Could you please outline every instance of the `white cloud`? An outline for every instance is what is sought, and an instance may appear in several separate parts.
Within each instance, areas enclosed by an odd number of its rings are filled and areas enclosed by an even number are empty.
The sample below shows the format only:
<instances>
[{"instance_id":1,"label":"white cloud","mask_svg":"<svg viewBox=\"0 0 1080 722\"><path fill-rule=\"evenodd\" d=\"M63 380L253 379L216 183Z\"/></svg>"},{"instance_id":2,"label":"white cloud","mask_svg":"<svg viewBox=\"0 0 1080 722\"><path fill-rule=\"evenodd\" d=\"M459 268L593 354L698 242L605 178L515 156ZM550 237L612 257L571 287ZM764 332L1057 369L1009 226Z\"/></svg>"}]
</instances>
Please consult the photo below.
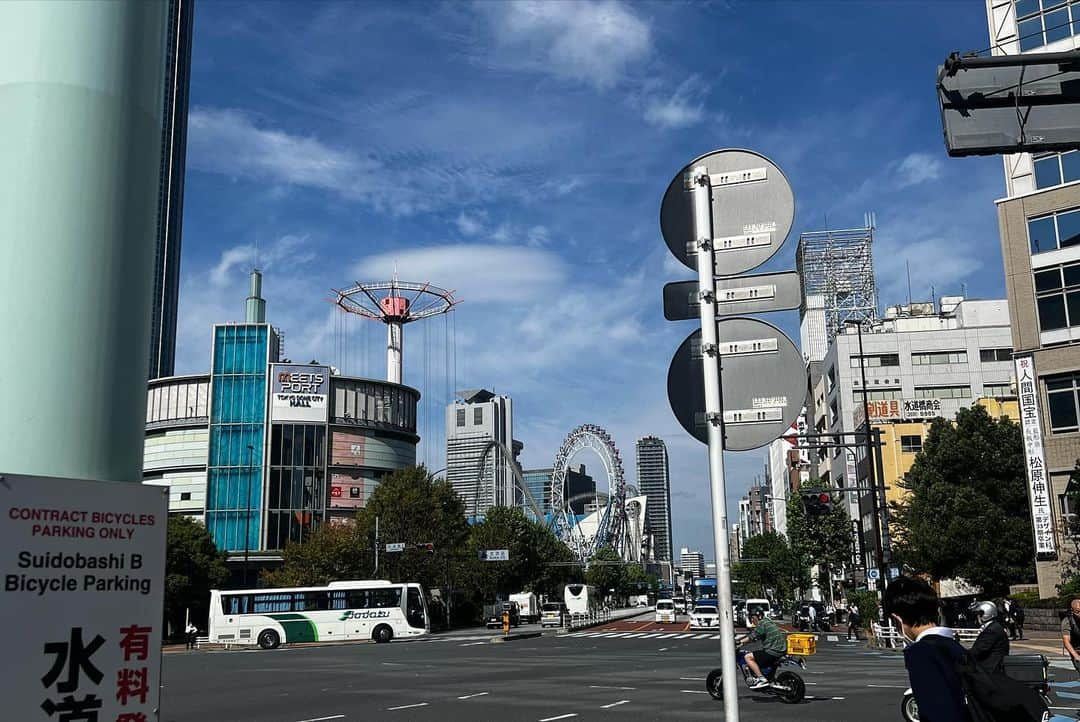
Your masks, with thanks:
<instances>
[{"instance_id":1,"label":"white cloud","mask_svg":"<svg viewBox=\"0 0 1080 722\"><path fill-rule=\"evenodd\" d=\"M484 228L481 215L467 215L463 209L456 218L455 224L462 235L471 237L476 235L481 232Z\"/></svg>"},{"instance_id":2,"label":"white cloud","mask_svg":"<svg viewBox=\"0 0 1080 722\"><path fill-rule=\"evenodd\" d=\"M552 287L562 283L568 275L561 259L552 252L536 248L476 243L419 248L381 254L363 259L352 272L360 280L389 277L396 268L400 278L419 282L430 281L439 286L455 290L460 298L468 302L519 302L537 299Z\"/></svg>"},{"instance_id":3,"label":"white cloud","mask_svg":"<svg viewBox=\"0 0 1080 722\"><path fill-rule=\"evenodd\" d=\"M645 102L644 115L646 122L664 129L685 128L699 123L704 117L705 113L703 97L705 89L698 76L692 76L679 85L670 96L653 96Z\"/></svg>"},{"instance_id":4,"label":"white cloud","mask_svg":"<svg viewBox=\"0 0 1080 722\"><path fill-rule=\"evenodd\" d=\"M499 48L498 63L552 74L557 77L583 82L598 89L612 88L623 78L632 64L648 57L652 50L651 27L627 5L615 0L605 0L601 2L515 0L510 2L482 2L475 5L491 22Z\"/></svg>"},{"instance_id":5,"label":"white cloud","mask_svg":"<svg viewBox=\"0 0 1080 722\"><path fill-rule=\"evenodd\" d=\"M896 167L896 172L898 176L900 187L905 187L940 178L943 171L943 162L938 158L928 153L914 152L902 159Z\"/></svg>"}]
</instances>

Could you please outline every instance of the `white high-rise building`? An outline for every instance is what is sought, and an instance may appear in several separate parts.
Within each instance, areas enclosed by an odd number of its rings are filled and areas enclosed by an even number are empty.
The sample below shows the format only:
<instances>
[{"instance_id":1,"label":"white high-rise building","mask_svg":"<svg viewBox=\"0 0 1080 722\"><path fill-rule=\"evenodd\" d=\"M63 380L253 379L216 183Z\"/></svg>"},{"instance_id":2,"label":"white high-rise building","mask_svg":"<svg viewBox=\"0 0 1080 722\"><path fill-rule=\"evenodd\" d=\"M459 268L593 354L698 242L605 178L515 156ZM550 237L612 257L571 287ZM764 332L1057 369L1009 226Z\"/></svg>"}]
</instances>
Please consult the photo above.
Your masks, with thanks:
<instances>
[{"instance_id":1,"label":"white high-rise building","mask_svg":"<svg viewBox=\"0 0 1080 722\"><path fill-rule=\"evenodd\" d=\"M704 556L701 551L692 551L684 546L680 553L680 567L684 576L688 576L692 578L700 578L704 576L705 568Z\"/></svg>"},{"instance_id":2,"label":"white high-rise building","mask_svg":"<svg viewBox=\"0 0 1080 722\"><path fill-rule=\"evenodd\" d=\"M646 513L648 529L652 533L654 562L671 562L673 558L671 520L670 485L668 455L664 441L656 437L648 436L637 440L636 449L637 479L641 494L647 497Z\"/></svg>"},{"instance_id":3,"label":"white high-rise building","mask_svg":"<svg viewBox=\"0 0 1080 722\"><path fill-rule=\"evenodd\" d=\"M518 465L517 458L524 446L513 439L513 412L511 398L482 389L458 392L458 399L447 407L445 426L447 433L447 459L446 478L465 503L467 517L481 516L492 506L522 506L523 495L516 487L510 465Z\"/></svg>"}]
</instances>

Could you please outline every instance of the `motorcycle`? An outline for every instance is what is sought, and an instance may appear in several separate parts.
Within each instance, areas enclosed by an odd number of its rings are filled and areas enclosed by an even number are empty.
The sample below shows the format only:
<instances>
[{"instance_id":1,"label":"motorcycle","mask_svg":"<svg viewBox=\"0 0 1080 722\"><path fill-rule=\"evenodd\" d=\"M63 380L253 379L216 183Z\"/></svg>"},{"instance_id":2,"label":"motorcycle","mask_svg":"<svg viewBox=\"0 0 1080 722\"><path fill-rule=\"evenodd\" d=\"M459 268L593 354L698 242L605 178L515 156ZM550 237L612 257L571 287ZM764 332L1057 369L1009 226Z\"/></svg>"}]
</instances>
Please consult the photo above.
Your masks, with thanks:
<instances>
[{"instance_id":1,"label":"motorcycle","mask_svg":"<svg viewBox=\"0 0 1080 722\"><path fill-rule=\"evenodd\" d=\"M802 659L785 654L774 666L761 668L762 675L768 680L769 684L753 691L776 695L783 703L796 704L805 698L805 683L801 676L790 670L780 670L781 666L789 665L805 669L805 663ZM706 679L706 689L713 698L719 700L723 700L722 669L711 670ZM743 675L745 684L750 687L752 680L752 675L746 661L747 650L739 647L736 651L737 666Z\"/></svg>"}]
</instances>

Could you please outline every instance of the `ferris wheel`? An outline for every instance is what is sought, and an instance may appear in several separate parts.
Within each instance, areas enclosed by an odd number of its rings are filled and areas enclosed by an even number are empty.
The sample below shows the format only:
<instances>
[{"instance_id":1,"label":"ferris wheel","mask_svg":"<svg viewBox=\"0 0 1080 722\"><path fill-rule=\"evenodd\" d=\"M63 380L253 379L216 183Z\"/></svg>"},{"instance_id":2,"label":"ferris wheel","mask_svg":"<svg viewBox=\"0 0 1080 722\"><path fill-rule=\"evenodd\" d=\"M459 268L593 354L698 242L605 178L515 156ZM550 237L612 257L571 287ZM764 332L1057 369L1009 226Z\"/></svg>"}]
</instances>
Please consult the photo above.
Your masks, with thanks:
<instances>
[{"instance_id":1,"label":"ferris wheel","mask_svg":"<svg viewBox=\"0 0 1080 722\"><path fill-rule=\"evenodd\" d=\"M626 508L626 486L621 456L612 438L605 429L596 425L584 424L572 430L565 439L554 461L551 486L552 521L551 528L558 538L582 561L590 560L602 547L611 546L625 559L630 552ZM566 495L566 478L570 463L578 452L587 449L592 450L599 457L607 475L609 488L605 507L596 510L595 524L586 529L571 508L572 499Z\"/></svg>"}]
</instances>

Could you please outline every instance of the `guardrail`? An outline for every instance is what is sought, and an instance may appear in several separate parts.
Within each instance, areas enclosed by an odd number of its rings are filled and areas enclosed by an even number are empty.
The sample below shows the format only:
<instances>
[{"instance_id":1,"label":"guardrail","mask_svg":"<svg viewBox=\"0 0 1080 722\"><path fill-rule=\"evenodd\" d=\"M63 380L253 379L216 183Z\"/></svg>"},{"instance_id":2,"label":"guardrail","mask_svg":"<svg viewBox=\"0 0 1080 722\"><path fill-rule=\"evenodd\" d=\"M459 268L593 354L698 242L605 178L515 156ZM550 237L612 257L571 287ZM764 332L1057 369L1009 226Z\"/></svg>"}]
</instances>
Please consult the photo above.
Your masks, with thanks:
<instances>
[{"instance_id":1,"label":"guardrail","mask_svg":"<svg viewBox=\"0 0 1080 722\"><path fill-rule=\"evenodd\" d=\"M899 630L892 626L872 623L871 629L875 646L892 649L903 649L908 643ZM981 630L966 628L953 628L952 631L955 639L964 646L970 646L977 638Z\"/></svg>"}]
</instances>

